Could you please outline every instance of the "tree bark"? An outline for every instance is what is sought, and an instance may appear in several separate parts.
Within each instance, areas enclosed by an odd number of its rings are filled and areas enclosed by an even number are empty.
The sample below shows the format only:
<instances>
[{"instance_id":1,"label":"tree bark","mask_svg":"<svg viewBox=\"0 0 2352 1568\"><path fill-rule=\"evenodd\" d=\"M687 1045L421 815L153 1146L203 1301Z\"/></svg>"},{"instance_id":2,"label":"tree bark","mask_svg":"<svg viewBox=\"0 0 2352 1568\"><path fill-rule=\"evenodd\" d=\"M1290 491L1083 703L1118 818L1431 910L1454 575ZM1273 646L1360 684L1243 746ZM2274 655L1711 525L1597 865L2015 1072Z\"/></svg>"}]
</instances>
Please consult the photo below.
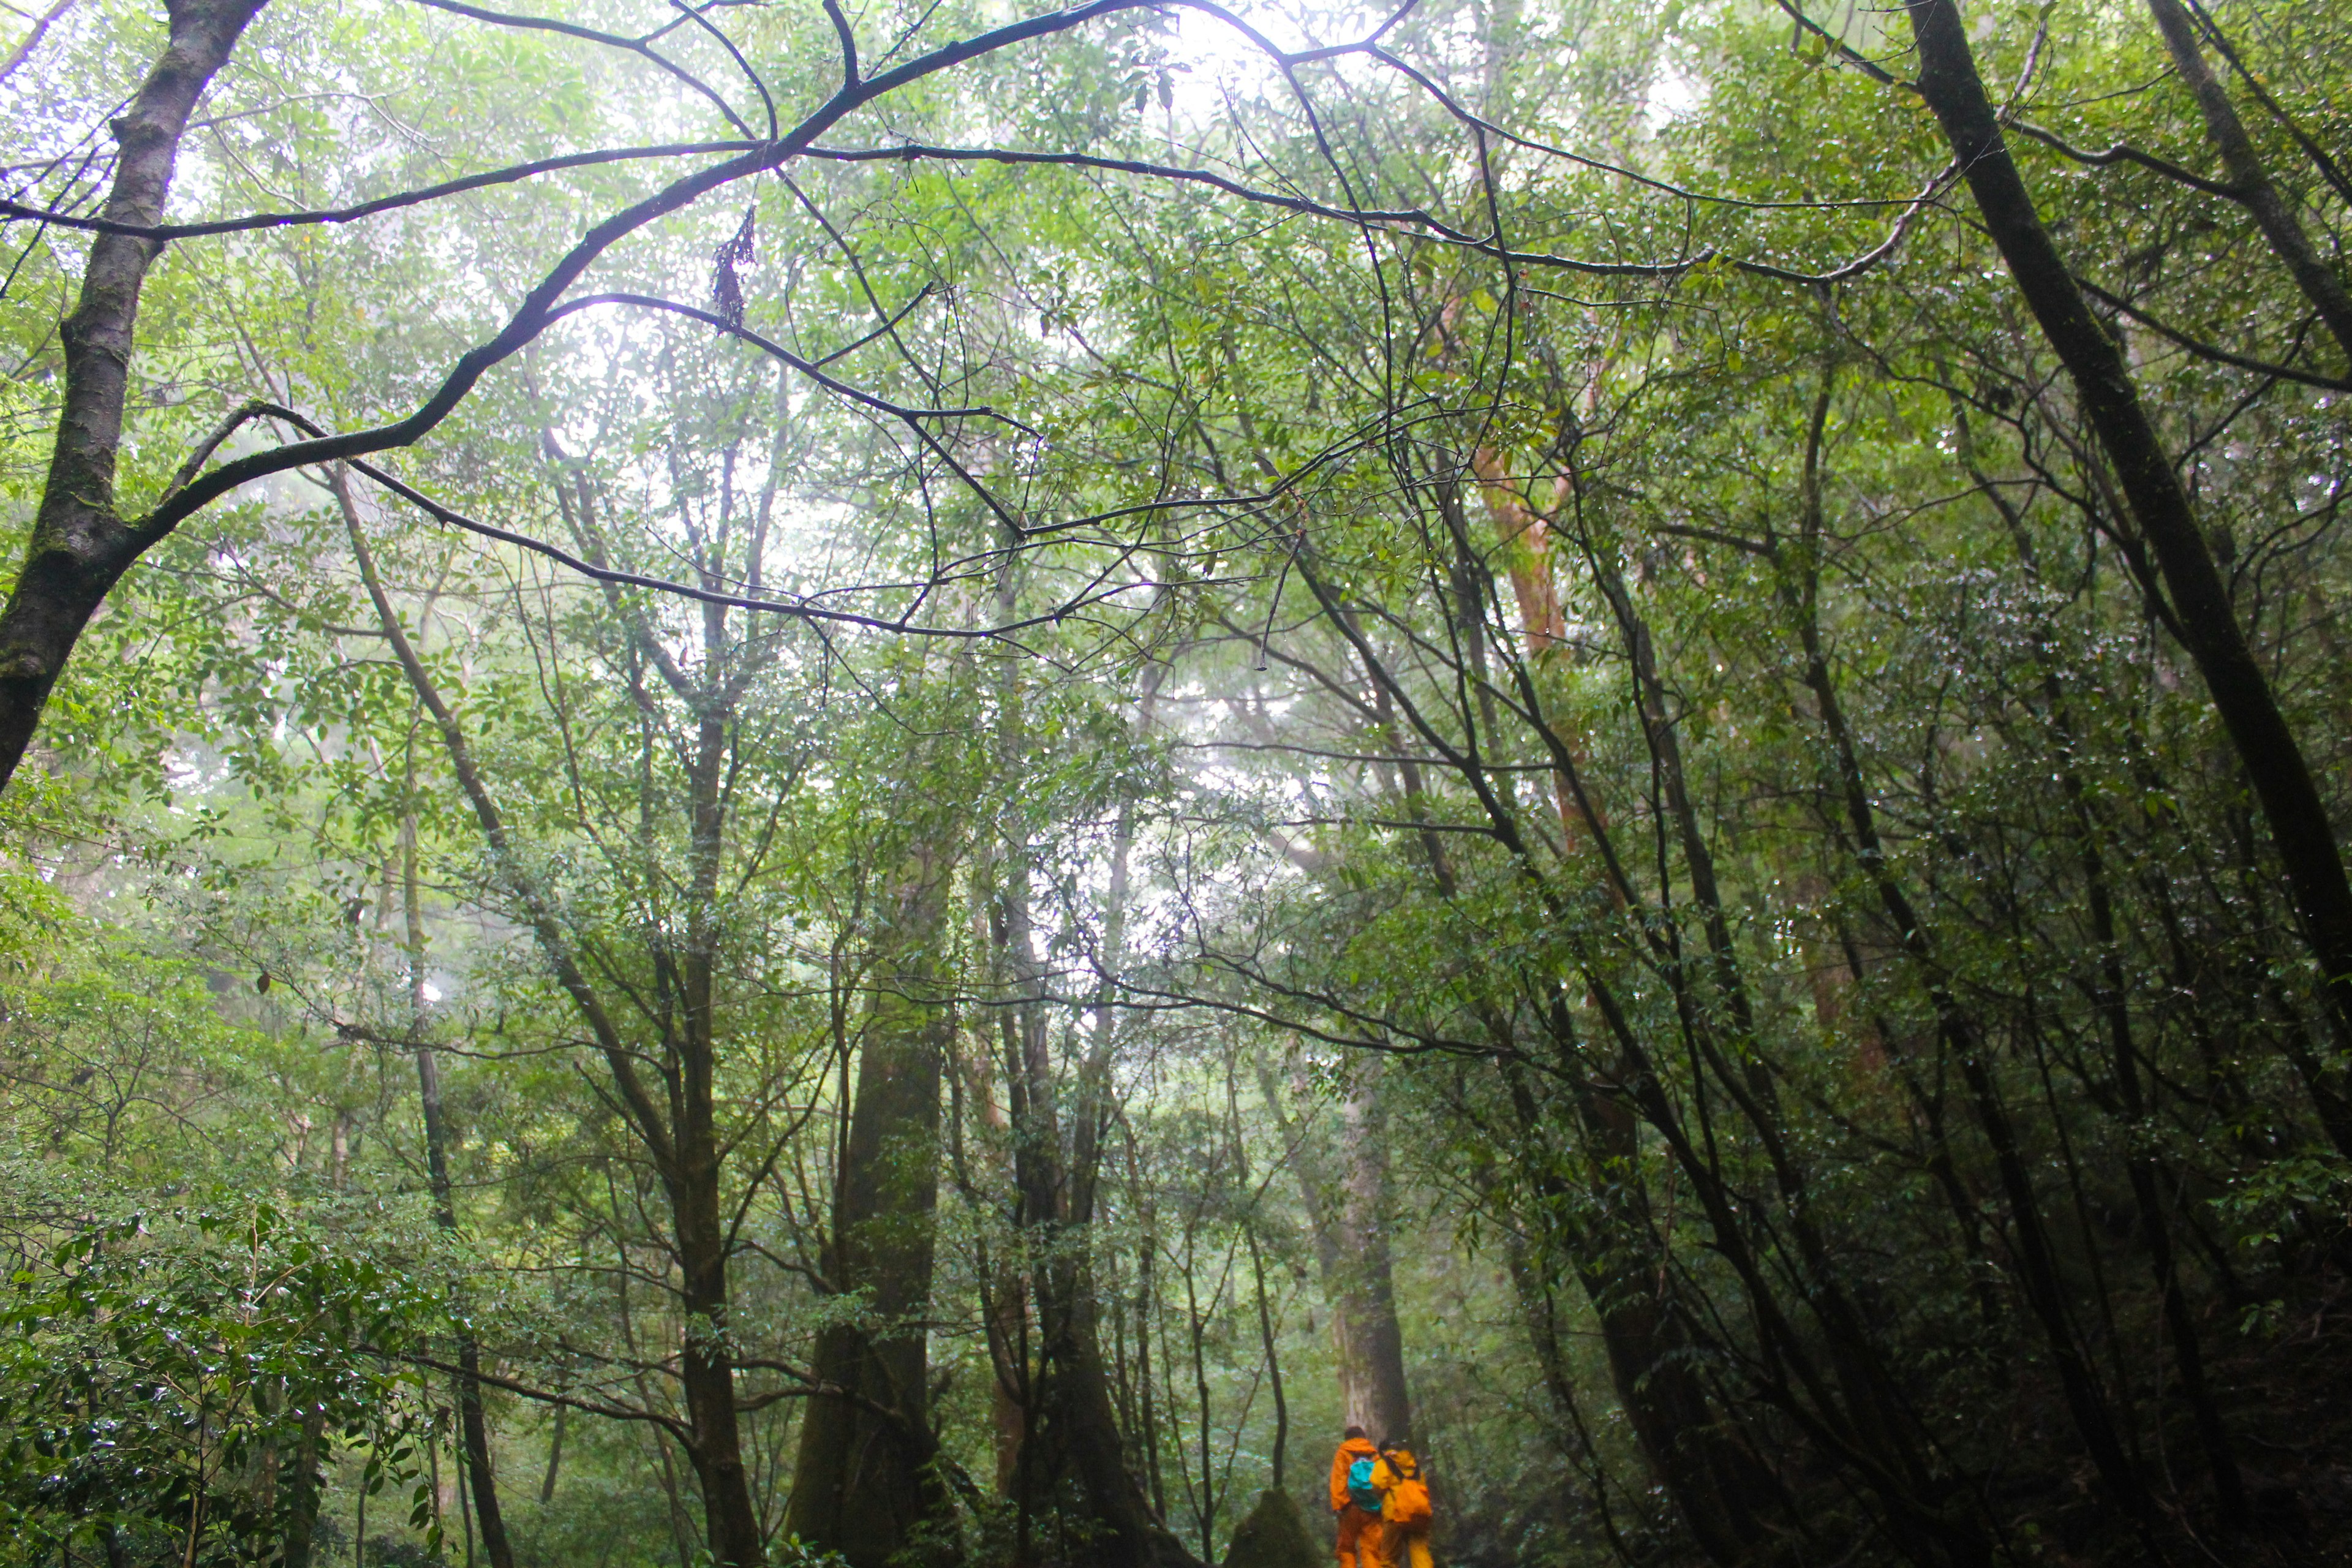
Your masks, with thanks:
<instances>
[{"instance_id":1,"label":"tree bark","mask_svg":"<svg viewBox=\"0 0 2352 1568\"><path fill-rule=\"evenodd\" d=\"M2185 489L2139 397L2120 347L2089 311L2019 173L1980 79L1955 0L1907 0L1920 61L1918 89L1936 115L1964 173L1978 209L2037 321L2063 364L2143 533L2152 545L2183 639L2237 752L2273 837L2307 941L2322 969L2322 996L2339 1021L2352 1026L2352 889L2328 816L2305 755L2247 639Z\"/></svg>"},{"instance_id":2,"label":"tree bark","mask_svg":"<svg viewBox=\"0 0 2352 1568\"><path fill-rule=\"evenodd\" d=\"M1270 1489L1280 1492L1285 1489L1289 1421L1287 1402L1271 1312L1268 1302L1262 1253L1254 1224L1245 1233L1252 1266L1262 1353L1268 1374L1276 1423L1270 1455Z\"/></svg>"},{"instance_id":3,"label":"tree bark","mask_svg":"<svg viewBox=\"0 0 2352 1568\"><path fill-rule=\"evenodd\" d=\"M1377 1258L1360 1251L1368 1230L1377 1235L1377 1215L1384 1210L1387 1173L1384 1146L1363 1134L1362 1124L1378 1120L1369 1066L1359 1072L1342 1111L1343 1134L1339 1151L1318 1147L1322 1140L1301 1124L1283 1123L1329 1316L1334 1353L1340 1382L1343 1419L1375 1435L1405 1435L1411 1426L1409 1391L1402 1368L1401 1328L1395 1319L1391 1259L1381 1236ZM1268 1073L1261 1082L1269 1104L1279 1104L1280 1087ZM1387 1321L1384 1332L1376 1321L1384 1311ZM1307 1093L1303 1082L1294 1082L1295 1092Z\"/></svg>"},{"instance_id":4,"label":"tree bark","mask_svg":"<svg viewBox=\"0 0 2352 1568\"><path fill-rule=\"evenodd\" d=\"M1345 1423L1362 1426L1377 1438L1411 1436L1411 1403L1393 1294L1392 1263L1384 1220L1389 1211L1387 1152L1378 1100L1379 1063L1359 1064L1341 1110L1341 1134L1337 1151L1318 1147L1321 1138L1300 1126L1284 1124L1327 1304ZM1279 1087L1269 1073L1261 1082L1269 1105L1278 1105Z\"/></svg>"},{"instance_id":5,"label":"tree bark","mask_svg":"<svg viewBox=\"0 0 2352 1568\"><path fill-rule=\"evenodd\" d=\"M1360 1064L1341 1109L1341 1188L1334 1225L1336 1244L1327 1255L1336 1266L1326 1285L1332 1292L1332 1324L1347 1422L1361 1426L1378 1440L1407 1440L1412 1435L1412 1411L1402 1354L1402 1331L1395 1307L1389 1230L1391 1213L1386 1130L1378 1098L1379 1063Z\"/></svg>"},{"instance_id":6,"label":"tree bark","mask_svg":"<svg viewBox=\"0 0 2352 1568\"><path fill-rule=\"evenodd\" d=\"M116 476L140 300L148 273L163 250L161 242L107 232L92 242L76 308L60 326L66 386L49 468L23 566L0 619L0 788L5 788L29 746L42 710L78 638L109 590L152 541L121 520L117 510ZM168 41L126 112L111 123L120 148L115 178L101 216L112 223L150 226L162 221L181 142L193 110L265 0L170 0Z\"/></svg>"},{"instance_id":7,"label":"tree bark","mask_svg":"<svg viewBox=\"0 0 2352 1568\"><path fill-rule=\"evenodd\" d=\"M1582 1157L1589 1205L1601 1226L1586 1224L1562 1174L1539 1165L1530 1173L1551 1233L1538 1238L1544 1251L1566 1257L1595 1312L1614 1391L1645 1462L1707 1560L1728 1568L1751 1561L1756 1544L1773 1536L1761 1521L1775 1511L1773 1479L1727 1429L1698 1372L1687 1327L1678 1315L1643 1184L1625 1173L1639 1170L1640 1125L1625 1106L1579 1079L1575 1085L1578 1153ZM1528 1150L1540 1150L1548 1139L1546 1118L1521 1079L1508 1079L1520 1139Z\"/></svg>"},{"instance_id":8,"label":"tree bark","mask_svg":"<svg viewBox=\"0 0 2352 1568\"><path fill-rule=\"evenodd\" d=\"M567 1408L559 1405L554 1415L547 1467L539 1492L539 1500L542 1506L551 1502L560 1472Z\"/></svg>"},{"instance_id":9,"label":"tree bark","mask_svg":"<svg viewBox=\"0 0 2352 1568\"><path fill-rule=\"evenodd\" d=\"M908 858L865 1028L847 1142L836 1179L827 1283L839 1295L863 1294L862 1321L828 1327L819 1337L813 1371L828 1389L810 1399L803 1419L784 1529L805 1542L840 1553L855 1568L885 1568L910 1542L912 1531L945 1500L925 1468L931 1456L926 1323L932 1278L940 1096L949 1016L926 994L935 975L937 946L945 924L951 861L919 851Z\"/></svg>"},{"instance_id":10,"label":"tree bark","mask_svg":"<svg viewBox=\"0 0 2352 1568\"><path fill-rule=\"evenodd\" d=\"M323 1418L315 1414L306 1416L300 1427L292 1472L287 1481L289 1497L280 1558L281 1568L310 1568L316 1531L320 1494L318 1465L324 1427Z\"/></svg>"}]
</instances>

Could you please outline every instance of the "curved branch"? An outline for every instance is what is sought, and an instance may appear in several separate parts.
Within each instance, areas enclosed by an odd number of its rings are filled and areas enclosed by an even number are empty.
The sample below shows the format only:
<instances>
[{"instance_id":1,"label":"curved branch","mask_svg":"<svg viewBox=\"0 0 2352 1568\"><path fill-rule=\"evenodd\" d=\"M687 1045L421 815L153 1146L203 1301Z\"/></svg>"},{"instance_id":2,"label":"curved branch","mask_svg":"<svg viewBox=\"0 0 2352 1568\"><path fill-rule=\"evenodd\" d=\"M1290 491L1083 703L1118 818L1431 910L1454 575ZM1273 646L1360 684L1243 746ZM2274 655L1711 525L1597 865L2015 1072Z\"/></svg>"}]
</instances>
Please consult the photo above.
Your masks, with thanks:
<instances>
[{"instance_id":1,"label":"curved branch","mask_svg":"<svg viewBox=\"0 0 2352 1568\"><path fill-rule=\"evenodd\" d=\"M2135 164L2200 191L2238 203L2243 200L2242 193L2235 186L2201 176L2181 165L2147 153L2127 143L2116 142L2103 150L2095 152L2074 145L2058 133L2028 121L2012 118L2005 122L2032 140L2055 150L2068 159L2089 166L2106 167L2120 163Z\"/></svg>"},{"instance_id":2,"label":"curved branch","mask_svg":"<svg viewBox=\"0 0 2352 1568\"><path fill-rule=\"evenodd\" d=\"M457 1375L468 1375L477 1382L538 1403L614 1419L646 1423L660 1426L682 1444L690 1446L694 1434L685 1423L655 1412L554 1394L509 1378L477 1370L471 1372L432 1357L413 1353L397 1354L380 1351L375 1353L385 1359Z\"/></svg>"},{"instance_id":3,"label":"curved branch","mask_svg":"<svg viewBox=\"0 0 2352 1568\"><path fill-rule=\"evenodd\" d=\"M686 0L670 0L673 5L717 41L730 58L761 100L767 120L769 139L773 140L779 132L780 123L775 103L764 81L729 36L709 20L702 9L688 5Z\"/></svg>"},{"instance_id":4,"label":"curved branch","mask_svg":"<svg viewBox=\"0 0 2352 1568\"><path fill-rule=\"evenodd\" d=\"M481 776L467 736L408 637L379 575L347 483L341 470L329 470L329 486L338 503L365 591L410 687L438 729L453 770L507 883L521 901L537 941L563 989L573 1000L607 1062L628 1114L665 1180L675 1180L677 1164L676 1146L659 1110L637 1073L625 1041L581 967L554 915L553 902L522 865L501 812Z\"/></svg>"},{"instance_id":5,"label":"curved branch","mask_svg":"<svg viewBox=\"0 0 2352 1568\"><path fill-rule=\"evenodd\" d=\"M1896 253L1917 216L1930 206L1945 186L1961 173L1957 160L1932 177L1893 224L1885 239L1878 246L1838 268L1823 273L1811 275L1762 263L1742 260L1733 261L1732 266L1749 275L1818 286L1844 282L1867 271Z\"/></svg>"},{"instance_id":6,"label":"curved branch","mask_svg":"<svg viewBox=\"0 0 2352 1568\"><path fill-rule=\"evenodd\" d=\"M77 0L58 0L52 7L34 20L31 29L4 64L0 64L0 82L4 82L26 62L50 28L73 6Z\"/></svg>"},{"instance_id":7,"label":"curved branch","mask_svg":"<svg viewBox=\"0 0 2352 1568\"><path fill-rule=\"evenodd\" d=\"M2187 352L2200 358L2262 375L2336 392L2352 392L2352 379L2332 377L2231 353L2192 337L2077 274L2074 279L2078 287L2104 305L2126 316Z\"/></svg>"},{"instance_id":8,"label":"curved branch","mask_svg":"<svg viewBox=\"0 0 2352 1568\"><path fill-rule=\"evenodd\" d=\"M969 38L951 41L885 74L835 94L781 139L679 180L596 224L541 278L497 335L462 355L438 387L408 416L387 425L293 445L227 463L178 492L136 525L134 555L165 535L185 517L246 483L300 466L338 461L416 442L449 416L488 371L514 355L544 331L564 293L613 246L648 224L738 180L766 172L802 153L819 135L863 106L931 74L1014 44L1066 31L1096 19L1150 4L1152 0L1095 0L1084 6L1030 16ZM445 8L472 12L451 0L420 0Z\"/></svg>"},{"instance_id":9,"label":"curved branch","mask_svg":"<svg viewBox=\"0 0 2352 1568\"><path fill-rule=\"evenodd\" d=\"M87 217L0 198L0 216L47 222L64 228L167 241L271 228L320 225L337 225L480 189L515 183L550 172L627 161L752 151L766 143L738 140L634 147L562 155L511 165L341 207L254 214L236 218L174 224L134 224L101 216Z\"/></svg>"},{"instance_id":10,"label":"curved branch","mask_svg":"<svg viewBox=\"0 0 2352 1568\"><path fill-rule=\"evenodd\" d=\"M688 15L668 26L641 37L632 38L552 18L500 13L451 0L416 0L416 4L513 30L550 32L636 55L668 74L712 103L727 121L747 138L755 134L720 94L679 65L652 48L651 41L689 18L701 20L689 7L680 6Z\"/></svg>"},{"instance_id":11,"label":"curved branch","mask_svg":"<svg viewBox=\"0 0 2352 1568\"><path fill-rule=\"evenodd\" d=\"M824 0L824 7L835 28L841 49L845 89L855 89L861 79L857 47L854 31L836 0Z\"/></svg>"},{"instance_id":12,"label":"curved branch","mask_svg":"<svg viewBox=\"0 0 2352 1568\"><path fill-rule=\"evenodd\" d=\"M2318 169L2340 198L2352 203L2352 180L2336 161L2276 100L2246 64L2200 0L2184 0L2205 34L2261 104L2287 130L2293 138Z\"/></svg>"},{"instance_id":13,"label":"curved branch","mask_svg":"<svg viewBox=\"0 0 2352 1568\"><path fill-rule=\"evenodd\" d=\"M1801 7L1788 0L1779 0L1780 8L1790 17L1800 35L1809 33L1820 39L1840 60L1858 69L1880 85L1916 90L1916 84L1903 81L1809 16Z\"/></svg>"}]
</instances>

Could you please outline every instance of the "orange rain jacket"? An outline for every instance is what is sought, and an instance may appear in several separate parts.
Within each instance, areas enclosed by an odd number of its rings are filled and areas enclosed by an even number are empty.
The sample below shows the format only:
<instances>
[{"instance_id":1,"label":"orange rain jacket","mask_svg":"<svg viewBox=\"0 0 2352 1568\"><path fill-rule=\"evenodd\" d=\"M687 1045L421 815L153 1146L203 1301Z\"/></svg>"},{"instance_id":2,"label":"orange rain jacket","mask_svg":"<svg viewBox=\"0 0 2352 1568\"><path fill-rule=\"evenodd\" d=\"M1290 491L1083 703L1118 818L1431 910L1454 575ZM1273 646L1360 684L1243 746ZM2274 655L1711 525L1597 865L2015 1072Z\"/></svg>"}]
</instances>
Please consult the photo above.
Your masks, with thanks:
<instances>
[{"instance_id":1,"label":"orange rain jacket","mask_svg":"<svg viewBox=\"0 0 2352 1568\"><path fill-rule=\"evenodd\" d=\"M1377 1458L1377 1448L1368 1438L1345 1438L1334 1454L1329 1480L1329 1501L1331 1511L1338 1515L1354 1505L1348 1486L1348 1473L1353 1462L1360 1458Z\"/></svg>"}]
</instances>

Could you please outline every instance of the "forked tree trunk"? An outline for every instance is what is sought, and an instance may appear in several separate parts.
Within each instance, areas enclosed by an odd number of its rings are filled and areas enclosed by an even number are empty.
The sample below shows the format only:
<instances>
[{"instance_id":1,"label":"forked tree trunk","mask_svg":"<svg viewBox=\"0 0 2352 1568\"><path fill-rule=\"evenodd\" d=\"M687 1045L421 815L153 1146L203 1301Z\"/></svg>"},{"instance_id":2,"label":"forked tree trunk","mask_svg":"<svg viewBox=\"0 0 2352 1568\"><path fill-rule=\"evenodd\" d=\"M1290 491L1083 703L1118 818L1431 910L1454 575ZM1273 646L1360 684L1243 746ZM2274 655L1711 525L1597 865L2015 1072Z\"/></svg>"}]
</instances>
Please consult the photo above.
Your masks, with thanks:
<instances>
[{"instance_id":1,"label":"forked tree trunk","mask_svg":"<svg viewBox=\"0 0 2352 1568\"><path fill-rule=\"evenodd\" d=\"M721 1195L721 1154L715 1117L717 888L725 821L720 782L731 714L708 692L693 693L701 710L688 776L689 862L686 879L687 931L683 952L657 952L655 962L676 965L681 1005L662 1040L667 1107L655 1100L640 1069L641 1053L623 1034L573 950L557 904L523 860L460 723L411 642L378 573L344 472L338 467L328 474L367 595L397 661L438 731L458 786L471 807L501 881L610 1072L616 1100L661 1180L669 1204L685 1322L677 1370L688 1415L688 1450L704 1497L708 1549L718 1568L761 1568L766 1551L743 1464L728 1318L727 1265L732 1240ZM719 626L706 620L706 647L716 647Z\"/></svg>"},{"instance_id":2,"label":"forked tree trunk","mask_svg":"<svg viewBox=\"0 0 2352 1568\"><path fill-rule=\"evenodd\" d=\"M121 234L100 234L91 245L76 308L60 326L65 386L50 466L25 562L0 618L0 788L5 788L30 742L45 703L83 629L109 590L151 542L117 514L116 476L139 305L148 272L163 249L160 242ZM263 4L263 0L169 0L169 40L126 111L110 123L120 148L114 182L100 216L112 223L149 226L162 222L178 152L193 110Z\"/></svg>"},{"instance_id":3,"label":"forked tree trunk","mask_svg":"<svg viewBox=\"0 0 2352 1568\"><path fill-rule=\"evenodd\" d=\"M830 1327L819 1336L813 1372L827 1389L808 1401L784 1528L808 1544L837 1552L854 1568L886 1568L944 1500L927 1467L933 1449L928 1404L927 1311L932 1282L940 1098L949 1015L927 995L937 969L936 950L944 928L952 867L919 853L909 859L862 1035L854 1108L835 1187L833 1232L827 1253L828 1284L836 1294L862 1296L860 1321Z\"/></svg>"},{"instance_id":4,"label":"forked tree trunk","mask_svg":"<svg viewBox=\"0 0 2352 1568\"><path fill-rule=\"evenodd\" d=\"M1691 1337L1677 1311L1638 1175L1641 1133L1627 1107L1594 1088L1573 1062L1564 1064L1576 1090L1591 1209L1621 1222L1607 1235L1581 1224L1567 1223L1550 1242L1569 1258L1598 1321L1613 1386L1646 1464L1708 1560L1726 1566L1748 1562L1779 1499L1772 1477L1733 1435L1693 1365ZM1530 673L1557 658L1566 646L1564 615L1554 569L1557 521L1528 498L1498 450L1480 448L1469 464L1503 550L1520 625L1519 670ZM1609 825L1599 802L1579 784L1587 752L1580 736L1555 736L1551 789L1570 863L1586 844L1594 848L1605 894L1621 910L1628 900L1605 843ZM1548 1284L1531 1294L1524 1281L1519 1294L1539 1356L1556 1346ZM1538 1112L1522 1083L1513 1082L1513 1101L1527 1138L1538 1138ZM1574 1205L1558 1176L1542 1174L1550 1205L1565 1215ZM1556 1385L1554 1405L1572 1411L1572 1393ZM1555 485L1555 508L1570 493L1565 478Z\"/></svg>"},{"instance_id":5,"label":"forked tree trunk","mask_svg":"<svg viewBox=\"0 0 2352 1568\"><path fill-rule=\"evenodd\" d=\"M1100 1568L1198 1568L1198 1562L1155 1515L1129 1458L1101 1347L1088 1253L1100 1141L1095 1121L1105 1114L1100 1043L1082 1069L1065 1160L1065 1120L1045 1015L1045 970L1038 954L1032 911L1025 829L1017 805L1008 811L995 843L991 937L1003 1004L1000 1008L1020 1225L1027 1236L1034 1355L1025 1369L1027 1420L1015 1479L1021 1531L1015 1552L1030 1552L1029 1524L1043 1517L1072 1551ZM1003 679L998 761L1006 777L1018 776L1026 740L1018 675L1009 671ZM1009 573L1000 584L999 610L1009 615L1016 604Z\"/></svg>"}]
</instances>

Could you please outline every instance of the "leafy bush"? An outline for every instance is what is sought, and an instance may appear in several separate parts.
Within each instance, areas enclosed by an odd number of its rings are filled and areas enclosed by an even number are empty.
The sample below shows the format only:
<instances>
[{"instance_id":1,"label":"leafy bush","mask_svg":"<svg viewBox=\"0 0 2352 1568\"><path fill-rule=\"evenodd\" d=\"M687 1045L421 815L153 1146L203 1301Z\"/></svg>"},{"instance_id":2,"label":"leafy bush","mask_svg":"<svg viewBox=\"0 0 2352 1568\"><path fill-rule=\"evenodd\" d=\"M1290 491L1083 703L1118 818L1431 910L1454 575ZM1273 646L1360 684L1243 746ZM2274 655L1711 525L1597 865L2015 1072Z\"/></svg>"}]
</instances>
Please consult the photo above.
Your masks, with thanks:
<instances>
[{"instance_id":1,"label":"leafy bush","mask_svg":"<svg viewBox=\"0 0 2352 1568\"><path fill-rule=\"evenodd\" d=\"M366 1237L340 1236L313 1217L256 1202L109 1217L73 1229L16 1270L0 1310L0 1561L45 1561L60 1543L108 1543L136 1557L168 1540L171 1561L201 1564L275 1561L290 1537L308 1538L315 1520L321 1467L338 1444L363 1449L369 1491L411 1485L415 1521L430 1519L430 1500L415 1468L426 1411L419 1373L402 1356L425 1347L446 1321L445 1300Z\"/></svg>"}]
</instances>

